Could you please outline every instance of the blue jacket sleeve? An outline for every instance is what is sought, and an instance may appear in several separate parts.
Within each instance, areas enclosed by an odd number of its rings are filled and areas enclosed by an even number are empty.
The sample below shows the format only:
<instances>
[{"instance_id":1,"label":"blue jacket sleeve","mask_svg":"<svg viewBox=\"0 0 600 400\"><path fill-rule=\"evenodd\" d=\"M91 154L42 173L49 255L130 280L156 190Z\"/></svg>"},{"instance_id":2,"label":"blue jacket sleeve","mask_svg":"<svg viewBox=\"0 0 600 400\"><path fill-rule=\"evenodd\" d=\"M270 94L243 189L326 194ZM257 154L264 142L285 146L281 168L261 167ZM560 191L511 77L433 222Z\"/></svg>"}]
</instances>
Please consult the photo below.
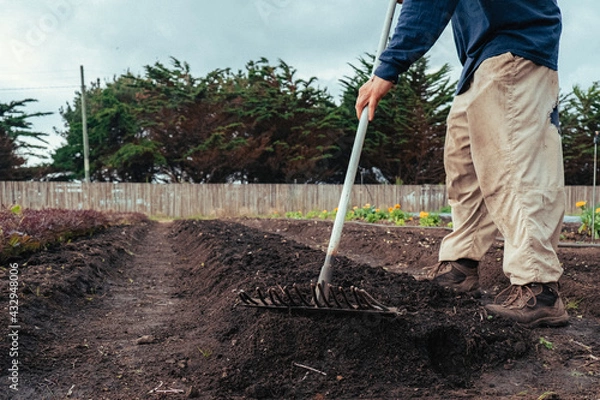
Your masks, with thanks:
<instances>
[{"instance_id":1,"label":"blue jacket sleeve","mask_svg":"<svg viewBox=\"0 0 600 400\"><path fill-rule=\"evenodd\" d=\"M374 74L383 79L396 83L399 75L407 70L412 64L423 56L435 43L448 24L455 10L459 0L404 0L399 18L393 35L387 48L379 58L380 64Z\"/></svg>"}]
</instances>

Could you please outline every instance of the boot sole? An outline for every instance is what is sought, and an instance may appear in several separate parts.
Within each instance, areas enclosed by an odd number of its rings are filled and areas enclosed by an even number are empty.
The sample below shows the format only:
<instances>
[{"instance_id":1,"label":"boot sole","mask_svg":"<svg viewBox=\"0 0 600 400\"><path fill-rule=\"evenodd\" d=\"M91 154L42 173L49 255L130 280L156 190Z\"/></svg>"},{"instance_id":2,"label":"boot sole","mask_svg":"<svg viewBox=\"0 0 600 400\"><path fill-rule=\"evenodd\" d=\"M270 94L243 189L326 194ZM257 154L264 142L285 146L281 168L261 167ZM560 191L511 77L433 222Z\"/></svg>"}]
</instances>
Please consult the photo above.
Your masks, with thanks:
<instances>
[{"instance_id":1,"label":"boot sole","mask_svg":"<svg viewBox=\"0 0 600 400\"><path fill-rule=\"evenodd\" d=\"M444 284L443 282L437 282L433 279L432 282L444 288L454 292L458 294L469 294L473 295L476 294L480 295L481 294L479 285L478 280L468 279L458 284L454 283L448 283Z\"/></svg>"},{"instance_id":2,"label":"boot sole","mask_svg":"<svg viewBox=\"0 0 600 400\"><path fill-rule=\"evenodd\" d=\"M547 317L543 318L527 323L516 322L520 325L527 328L548 327L562 327L568 325L569 319L569 315L563 316L565 315L557 317Z\"/></svg>"},{"instance_id":3,"label":"boot sole","mask_svg":"<svg viewBox=\"0 0 600 400\"><path fill-rule=\"evenodd\" d=\"M561 327L567 325L569 321L569 315L565 310L564 314L558 315L550 315L543 317L538 318L534 320L526 322L518 321L517 319L505 314L500 310L493 309L498 306L496 305L488 305L484 307L491 315L497 317L501 317L513 321L520 326L527 328L535 328L543 326L552 327Z\"/></svg>"}]
</instances>

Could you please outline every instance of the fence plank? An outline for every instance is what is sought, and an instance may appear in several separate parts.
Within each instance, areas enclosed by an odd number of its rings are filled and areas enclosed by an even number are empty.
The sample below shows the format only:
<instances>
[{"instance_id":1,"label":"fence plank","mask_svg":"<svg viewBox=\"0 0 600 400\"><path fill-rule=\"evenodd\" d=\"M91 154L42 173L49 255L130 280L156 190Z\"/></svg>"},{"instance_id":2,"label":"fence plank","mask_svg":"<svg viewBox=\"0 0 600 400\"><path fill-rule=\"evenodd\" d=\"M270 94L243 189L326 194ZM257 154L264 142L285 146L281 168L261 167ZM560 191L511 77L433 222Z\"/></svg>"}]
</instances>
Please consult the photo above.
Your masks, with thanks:
<instances>
[{"instance_id":1,"label":"fence plank","mask_svg":"<svg viewBox=\"0 0 600 400\"><path fill-rule=\"evenodd\" d=\"M172 184L160 185L140 183L82 183L60 182L6 182L0 182L0 205L7 207L16 204L35 209L46 208L91 209L111 211L140 212L150 215L183 218L202 216L214 217L235 216L264 216L295 211L307 212L311 211L332 210L337 207L342 189L341 185L254 184L248 185L214 184L199 185L191 184ZM410 212L437 211L448 204L445 185L355 185L351 194L349 207L371 205L382 208L387 208L399 203L404 210ZM579 200L591 203L593 186L567 186L566 191L566 214L577 215L581 212L575 205ZM600 200L600 192L595 197Z\"/></svg>"}]
</instances>

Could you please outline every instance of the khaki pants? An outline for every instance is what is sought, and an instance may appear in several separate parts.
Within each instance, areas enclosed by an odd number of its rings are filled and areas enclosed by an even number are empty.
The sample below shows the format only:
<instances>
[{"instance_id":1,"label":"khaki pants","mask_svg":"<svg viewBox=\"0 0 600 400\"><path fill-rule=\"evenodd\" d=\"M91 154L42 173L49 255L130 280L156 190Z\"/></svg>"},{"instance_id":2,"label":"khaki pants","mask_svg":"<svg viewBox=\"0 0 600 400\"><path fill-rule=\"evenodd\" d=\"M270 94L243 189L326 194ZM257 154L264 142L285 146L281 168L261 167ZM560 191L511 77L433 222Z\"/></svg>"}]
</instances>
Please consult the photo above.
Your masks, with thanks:
<instances>
[{"instance_id":1,"label":"khaki pants","mask_svg":"<svg viewBox=\"0 0 600 400\"><path fill-rule=\"evenodd\" d=\"M534 282L545 283L558 281L563 272L556 253L565 208L564 179L561 140L557 127L551 122L551 115L558 102L558 72L507 53L482 62L469 89L455 98L449 115L444 159L447 177L447 188L454 226L453 231L443 240L440 251L440 261L452 261L462 258L481 260L499 231L505 239L503 269L511 284L520 285Z\"/></svg>"}]
</instances>

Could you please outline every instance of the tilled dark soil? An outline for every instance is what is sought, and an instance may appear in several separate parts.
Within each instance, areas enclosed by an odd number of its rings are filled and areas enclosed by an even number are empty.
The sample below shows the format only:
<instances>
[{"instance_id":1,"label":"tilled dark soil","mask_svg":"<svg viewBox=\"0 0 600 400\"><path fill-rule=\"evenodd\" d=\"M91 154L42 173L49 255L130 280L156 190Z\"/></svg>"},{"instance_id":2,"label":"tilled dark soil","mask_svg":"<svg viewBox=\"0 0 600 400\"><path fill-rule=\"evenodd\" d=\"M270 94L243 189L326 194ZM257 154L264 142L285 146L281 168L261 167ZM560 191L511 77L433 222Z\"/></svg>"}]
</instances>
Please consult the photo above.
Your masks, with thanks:
<instances>
[{"instance_id":1,"label":"tilled dark soil","mask_svg":"<svg viewBox=\"0 0 600 400\"><path fill-rule=\"evenodd\" d=\"M403 311L395 318L370 315L291 314L244 307L238 300L238 291L297 283L304 287L319 275L332 222L246 219L233 221L179 221L172 223L150 223L120 228L22 259L9 260L20 265L19 392L8 389L9 339L1 343L2 386L0 398L33 399L362 399L600 399L600 298L598 294L600 251L597 247L560 247L560 257L566 267L561 289L572 316L569 327L524 329L508 321L488 317L481 306L508 283L501 273L502 240L495 242L481 265L482 297L456 296L426 282L418 282L405 272L413 273L436 260L440 239L448 232L442 229L407 228L347 223L332 277L336 286L359 286L384 303ZM8 298L3 287L1 325L8 326Z\"/></svg>"}]
</instances>

